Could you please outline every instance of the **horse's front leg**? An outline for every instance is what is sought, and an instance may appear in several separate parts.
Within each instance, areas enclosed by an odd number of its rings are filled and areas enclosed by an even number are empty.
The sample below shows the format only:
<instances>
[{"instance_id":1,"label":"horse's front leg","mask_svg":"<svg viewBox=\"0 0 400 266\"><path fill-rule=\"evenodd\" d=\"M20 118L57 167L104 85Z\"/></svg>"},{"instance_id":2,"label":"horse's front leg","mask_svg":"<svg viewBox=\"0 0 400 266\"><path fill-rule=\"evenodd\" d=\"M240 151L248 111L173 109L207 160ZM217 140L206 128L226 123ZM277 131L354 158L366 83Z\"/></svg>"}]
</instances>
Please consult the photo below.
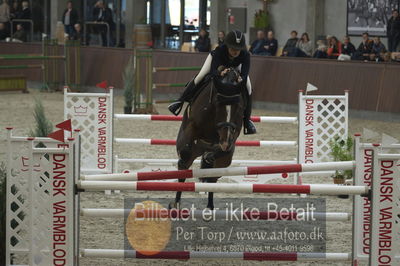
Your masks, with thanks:
<instances>
[{"instance_id":1,"label":"horse's front leg","mask_svg":"<svg viewBox=\"0 0 400 266\"><path fill-rule=\"evenodd\" d=\"M194 161L197 156L199 156L198 151L196 154L196 148L194 144L194 140L193 138L194 132L192 127L189 125L184 128L182 126L178 135L177 142L177 152L179 157L178 164L178 170L186 170L190 168ZM169 204L169 208L178 208L181 200L182 192L178 191L176 194L175 201ZM185 179L178 179L179 182L185 182Z\"/></svg>"},{"instance_id":2,"label":"horse's front leg","mask_svg":"<svg viewBox=\"0 0 400 266\"><path fill-rule=\"evenodd\" d=\"M214 153L213 158L212 167L208 167L209 165L204 165L205 167L203 168L224 168L230 166L232 159L233 155L233 151L229 152L221 152ZM212 210L214 209L213 196L214 192L209 192L208 195L208 199L207 208L211 209ZM211 178L207 178L207 183L217 183L217 182L220 177L215 177ZM203 167L203 159L202 161L202 165Z\"/></svg>"},{"instance_id":3,"label":"horse's front leg","mask_svg":"<svg viewBox=\"0 0 400 266\"><path fill-rule=\"evenodd\" d=\"M205 153L202 157L201 163L201 167L202 169L213 168L215 167L215 163L216 159L215 158L215 154L210 152L211 153ZM209 192L208 195L208 199L207 208L211 210L214 210L213 197L213 192ZM211 183L216 183L219 177L210 177L212 178L207 178L201 179L202 182Z\"/></svg>"}]
</instances>

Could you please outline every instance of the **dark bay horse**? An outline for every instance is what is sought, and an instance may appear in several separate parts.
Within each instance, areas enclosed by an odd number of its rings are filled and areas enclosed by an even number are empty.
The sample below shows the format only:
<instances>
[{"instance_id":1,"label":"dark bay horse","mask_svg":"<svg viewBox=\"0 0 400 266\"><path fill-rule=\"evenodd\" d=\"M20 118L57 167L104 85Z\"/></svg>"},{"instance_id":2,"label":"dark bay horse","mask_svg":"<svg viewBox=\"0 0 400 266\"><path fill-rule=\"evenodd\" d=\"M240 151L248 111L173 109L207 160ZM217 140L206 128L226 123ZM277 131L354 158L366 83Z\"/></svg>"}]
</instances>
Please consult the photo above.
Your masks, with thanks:
<instances>
[{"instance_id":1,"label":"dark bay horse","mask_svg":"<svg viewBox=\"0 0 400 266\"><path fill-rule=\"evenodd\" d=\"M235 149L235 143L240 134L243 121L243 114L246 102L244 97L247 97L247 91L239 85L240 74L233 68L229 68L227 74L222 78L216 78L204 84L195 100L189 104L185 111L177 139L176 147L179 158L178 165L179 170L189 169L196 158L201 156L201 168L224 168L230 166ZM179 208L182 192L177 192L175 202L170 204L170 208ZM214 209L213 198L213 194L211 191L208 195L208 201L207 208ZM201 180L203 182L216 183L219 177L205 178ZM185 179L180 179L179 182L185 182Z\"/></svg>"}]
</instances>

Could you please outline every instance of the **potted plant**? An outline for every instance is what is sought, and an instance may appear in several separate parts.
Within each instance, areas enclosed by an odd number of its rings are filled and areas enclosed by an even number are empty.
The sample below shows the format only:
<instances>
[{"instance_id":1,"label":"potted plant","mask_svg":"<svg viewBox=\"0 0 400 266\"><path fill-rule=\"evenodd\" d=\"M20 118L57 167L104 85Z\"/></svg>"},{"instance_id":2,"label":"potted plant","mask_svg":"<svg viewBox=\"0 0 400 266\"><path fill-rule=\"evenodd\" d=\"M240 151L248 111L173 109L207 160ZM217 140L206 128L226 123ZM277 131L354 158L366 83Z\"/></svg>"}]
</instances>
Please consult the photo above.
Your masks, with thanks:
<instances>
[{"instance_id":1,"label":"potted plant","mask_svg":"<svg viewBox=\"0 0 400 266\"><path fill-rule=\"evenodd\" d=\"M334 161L352 161L354 156L353 155L353 149L354 143L352 138L348 137L344 139L336 135L330 142L330 147L331 151L330 154ZM334 184L344 184L347 179L353 179L353 170L337 170L333 176L332 176ZM347 198L349 195L340 195L339 197L343 198Z\"/></svg>"},{"instance_id":2,"label":"potted plant","mask_svg":"<svg viewBox=\"0 0 400 266\"><path fill-rule=\"evenodd\" d=\"M133 56L131 56L125 68L123 73L124 91L125 104L124 109L124 113L127 114L131 114L132 112L134 96L133 89L134 91L135 75L135 71L134 60Z\"/></svg>"},{"instance_id":3,"label":"potted plant","mask_svg":"<svg viewBox=\"0 0 400 266\"><path fill-rule=\"evenodd\" d=\"M265 10L259 9L254 15L254 27L251 27L250 30L250 42L253 42L255 39L257 35L257 31L261 30L265 32L265 33L269 30L271 29L270 24L270 15L268 11L268 10L263 9Z\"/></svg>"}]
</instances>

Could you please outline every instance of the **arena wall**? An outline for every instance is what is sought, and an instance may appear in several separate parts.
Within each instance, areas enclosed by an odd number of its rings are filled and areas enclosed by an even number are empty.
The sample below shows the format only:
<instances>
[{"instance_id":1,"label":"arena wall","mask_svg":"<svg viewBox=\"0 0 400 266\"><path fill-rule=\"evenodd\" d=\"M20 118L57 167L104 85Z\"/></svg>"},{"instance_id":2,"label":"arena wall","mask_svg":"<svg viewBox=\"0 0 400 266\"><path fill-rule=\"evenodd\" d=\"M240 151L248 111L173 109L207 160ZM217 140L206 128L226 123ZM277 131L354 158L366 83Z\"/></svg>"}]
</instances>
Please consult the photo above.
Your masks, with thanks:
<instances>
[{"instance_id":1,"label":"arena wall","mask_svg":"<svg viewBox=\"0 0 400 266\"><path fill-rule=\"evenodd\" d=\"M400 113L400 106L397 101L400 97L400 90L398 90L400 65L391 63L357 62L353 61L345 62L339 62L331 60L322 60L252 56L251 77L254 90L254 97L257 102L266 102L290 104L297 104L297 90L304 89L308 81L320 88L320 94L341 94L345 88L350 90L350 103L351 109L378 112ZM81 52L82 60L82 86L93 86L102 80L106 80L117 88L122 88L122 72L133 50L112 48L105 49L98 47L83 47ZM207 54L195 53L187 53L156 50L154 54L154 66L200 66L204 60ZM154 82L161 83L185 83L197 73L190 71L186 72L164 72L154 74ZM40 44L18 44L0 43L1 54L24 53L37 53L41 51ZM36 69L28 70L2 70L1 75L26 73L27 79L33 81L41 81L40 70ZM177 94L181 88L161 88L155 90L155 94ZM34 64L34 61L4 61L0 64ZM62 53L62 49L58 50Z\"/></svg>"}]
</instances>

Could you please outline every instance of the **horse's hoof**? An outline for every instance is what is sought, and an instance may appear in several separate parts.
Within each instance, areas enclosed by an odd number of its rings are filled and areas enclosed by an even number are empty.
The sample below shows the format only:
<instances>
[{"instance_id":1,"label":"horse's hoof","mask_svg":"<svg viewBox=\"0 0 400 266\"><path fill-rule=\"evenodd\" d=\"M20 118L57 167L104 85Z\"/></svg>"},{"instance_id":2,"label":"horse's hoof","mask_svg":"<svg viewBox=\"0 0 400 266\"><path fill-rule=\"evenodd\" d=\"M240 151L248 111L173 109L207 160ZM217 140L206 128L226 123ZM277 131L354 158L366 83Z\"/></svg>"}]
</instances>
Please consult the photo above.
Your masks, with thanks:
<instances>
[{"instance_id":1,"label":"horse's hoof","mask_svg":"<svg viewBox=\"0 0 400 266\"><path fill-rule=\"evenodd\" d=\"M168 206L168 208L169 210L174 209L179 209L180 208L180 204L176 202L170 202Z\"/></svg>"}]
</instances>

